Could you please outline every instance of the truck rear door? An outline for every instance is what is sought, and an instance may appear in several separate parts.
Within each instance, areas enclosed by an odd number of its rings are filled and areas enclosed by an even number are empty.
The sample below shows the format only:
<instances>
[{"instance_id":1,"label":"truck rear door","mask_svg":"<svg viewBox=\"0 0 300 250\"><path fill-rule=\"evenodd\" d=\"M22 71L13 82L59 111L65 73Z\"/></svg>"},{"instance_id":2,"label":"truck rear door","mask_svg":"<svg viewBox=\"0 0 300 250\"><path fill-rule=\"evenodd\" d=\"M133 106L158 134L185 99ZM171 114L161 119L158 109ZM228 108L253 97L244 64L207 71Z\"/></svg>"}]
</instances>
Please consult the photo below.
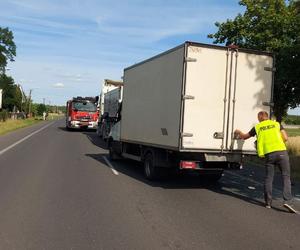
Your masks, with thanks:
<instances>
[{"instance_id":1,"label":"truck rear door","mask_svg":"<svg viewBox=\"0 0 300 250\"><path fill-rule=\"evenodd\" d=\"M181 131L181 147L183 150L224 151L230 151L234 150L255 152L254 139L248 141L234 140L233 131L237 128L247 132L257 123L257 113L261 110L270 111L270 107L263 105L270 102L271 98L273 58L268 55L260 55L252 53L241 52L236 49L232 49L221 47L188 45L186 49L186 72L183 99L183 109Z\"/></svg>"}]
</instances>

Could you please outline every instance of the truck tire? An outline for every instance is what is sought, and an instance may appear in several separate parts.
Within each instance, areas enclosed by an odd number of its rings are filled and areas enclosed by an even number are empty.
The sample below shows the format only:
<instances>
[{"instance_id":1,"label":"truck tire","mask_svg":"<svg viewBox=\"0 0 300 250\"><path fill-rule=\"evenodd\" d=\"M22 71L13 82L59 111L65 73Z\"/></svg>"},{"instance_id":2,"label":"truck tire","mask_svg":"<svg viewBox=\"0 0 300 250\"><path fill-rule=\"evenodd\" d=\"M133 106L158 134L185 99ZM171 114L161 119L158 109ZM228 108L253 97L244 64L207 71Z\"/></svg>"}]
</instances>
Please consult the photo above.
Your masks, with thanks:
<instances>
[{"instance_id":1,"label":"truck tire","mask_svg":"<svg viewBox=\"0 0 300 250\"><path fill-rule=\"evenodd\" d=\"M97 136L101 138L102 137L101 132L99 126L96 131Z\"/></svg>"},{"instance_id":2,"label":"truck tire","mask_svg":"<svg viewBox=\"0 0 300 250\"><path fill-rule=\"evenodd\" d=\"M67 122L65 127L67 131L71 131L71 129L68 125Z\"/></svg>"},{"instance_id":3,"label":"truck tire","mask_svg":"<svg viewBox=\"0 0 300 250\"><path fill-rule=\"evenodd\" d=\"M107 139L105 130L102 130L102 136L101 136L104 142L105 141L106 143Z\"/></svg>"},{"instance_id":4,"label":"truck tire","mask_svg":"<svg viewBox=\"0 0 300 250\"><path fill-rule=\"evenodd\" d=\"M109 157L111 161L115 161L119 159L120 159L119 155L116 153L113 147L112 142L110 139L108 145L109 153Z\"/></svg>"},{"instance_id":5,"label":"truck tire","mask_svg":"<svg viewBox=\"0 0 300 250\"><path fill-rule=\"evenodd\" d=\"M154 160L153 155L152 153L148 153L145 158L144 161L144 173L145 177L149 180L156 180L160 178L161 176L161 172L160 168L155 166L154 164Z\"/></svg>"}]
</instances>

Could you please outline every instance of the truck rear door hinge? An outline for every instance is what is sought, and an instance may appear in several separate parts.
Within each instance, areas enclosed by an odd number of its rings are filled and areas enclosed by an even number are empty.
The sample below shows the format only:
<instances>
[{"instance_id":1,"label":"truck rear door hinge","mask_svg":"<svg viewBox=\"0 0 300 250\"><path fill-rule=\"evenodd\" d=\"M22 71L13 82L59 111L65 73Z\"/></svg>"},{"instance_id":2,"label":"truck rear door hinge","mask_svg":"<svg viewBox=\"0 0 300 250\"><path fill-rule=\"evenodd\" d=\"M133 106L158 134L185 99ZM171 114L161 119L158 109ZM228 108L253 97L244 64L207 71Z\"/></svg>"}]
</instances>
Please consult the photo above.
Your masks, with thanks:
<instances>
[{"instance_id":1,"label":"truck rear door hinge","mask_svg":"<svg viewBox=\"0 0 300 250\"><path fill-rule=\"evenodd\" d=\"M184 95L183 94L182 99L186 100L190 99L191 100L195 99L195 97L190 95Z\"/></svg>"},{"instance_id":2,"label":"truck rear door hinge","mask_svg":"<svg viewBox=\"0 0 300 250\"><path fill-rule=\"evenodd\" d=\"M185 58L185 62L197 62L197 59L196 58L186 57Z\"/></svg>"},{"instance_id":3,"label":"truck rear door hinge","mask_svg":"<svg viewBox=\"0 0 300 250\"><path fill-rule=\"evenodd\" d=\"M264 70L267 71L276 72L276 68L274 67L264 67Z\"/></svg>"},{"instance_id":4,"label":"truck rear door hinge","mask_svg":"<svg viewBox=\"0 0 300 250\"><path fill-rule=\"evenodd\" d=\"M181 132L181 137L193 137L193 134L191 133L187 133Z\"/></svg>"}]
</instances>

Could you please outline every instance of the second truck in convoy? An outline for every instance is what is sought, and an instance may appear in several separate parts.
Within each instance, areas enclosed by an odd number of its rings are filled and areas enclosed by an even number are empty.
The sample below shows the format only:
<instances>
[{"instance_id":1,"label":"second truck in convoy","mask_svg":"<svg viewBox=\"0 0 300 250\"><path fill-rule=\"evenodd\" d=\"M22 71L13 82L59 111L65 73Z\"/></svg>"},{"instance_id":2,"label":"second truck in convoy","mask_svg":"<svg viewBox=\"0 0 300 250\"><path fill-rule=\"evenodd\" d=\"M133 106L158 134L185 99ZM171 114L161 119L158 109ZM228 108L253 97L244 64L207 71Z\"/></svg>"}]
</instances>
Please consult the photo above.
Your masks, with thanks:
<instances>
[{"instance_id":1,"label":"second truck in convoy","mask_svg":"<svg viewBox=\"0 0 300 250\"><path fill-rule=\"evenodd\" d=\"M144 167L144 173L148 179L154 179L160 176L167 168L191 169L207 175L217 181L222 175L223 169L240 169L243 154L255 154L254 140L243 141L235 137L234 132L235 128L248 129L256 123L257 113L262 110L269 111L272 104L273 60L272 54L263 52L227 47L202 44L191 42L187 42L177 47L128 68L124 70L124 83L122 107L119 111L122 115L122 119L112 127L109 138L109 150L111 159L127 158L142 162Z\"/></svg>"},{"instance_id":2,"label":"second truck in convoy","mask_svg":"<svg viewBox=\"0 0 300 250\"><path fill-rule=\"evenodd\" d=\"M100 116L101 114L98 124L97 133L99 137L101 137L105 140L107 139L112 126L114 125L119 118L118 117L118 111L120 107L122 99L123 87L123 82L110 80L109 79L105 79L100 96L100 100L99 104L100 110Z\"/></svg>"}]
</instances>

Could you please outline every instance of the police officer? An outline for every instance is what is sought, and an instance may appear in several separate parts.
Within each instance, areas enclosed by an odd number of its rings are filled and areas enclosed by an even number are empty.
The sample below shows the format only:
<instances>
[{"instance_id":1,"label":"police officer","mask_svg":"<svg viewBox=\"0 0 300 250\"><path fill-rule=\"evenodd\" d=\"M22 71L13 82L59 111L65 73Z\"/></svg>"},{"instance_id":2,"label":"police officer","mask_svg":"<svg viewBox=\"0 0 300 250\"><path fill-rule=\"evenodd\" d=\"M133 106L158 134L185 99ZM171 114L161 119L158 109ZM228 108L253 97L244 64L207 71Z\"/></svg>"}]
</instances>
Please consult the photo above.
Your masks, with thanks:
<instances>
[{"instance_id":1,"label":"police officer","mask_svg":"<svg viewBox=\"0 0 300 250\"><path fill-rule=\"evenodd\" d=\"M283 196L284 202L283 206L291 212L294 213L298 213L292 204L291 184L290 177L290 170L289 157L286 148L285 142L288 138L287 134L282 126L277 122L269 119L268 113L264 111L260 111L258 114L258 121L260 122L247 133L244 133L239 130L235 130L235 134L241 139L245 140L256 135L257 139L257 152L259 157L265 157L266 174L264 188L264 195L266 208L271 208L272 202L272 186L274 175L274 168L276 165L279 166L282 175L283 183Z\"/></svg>"}]
</instances>

